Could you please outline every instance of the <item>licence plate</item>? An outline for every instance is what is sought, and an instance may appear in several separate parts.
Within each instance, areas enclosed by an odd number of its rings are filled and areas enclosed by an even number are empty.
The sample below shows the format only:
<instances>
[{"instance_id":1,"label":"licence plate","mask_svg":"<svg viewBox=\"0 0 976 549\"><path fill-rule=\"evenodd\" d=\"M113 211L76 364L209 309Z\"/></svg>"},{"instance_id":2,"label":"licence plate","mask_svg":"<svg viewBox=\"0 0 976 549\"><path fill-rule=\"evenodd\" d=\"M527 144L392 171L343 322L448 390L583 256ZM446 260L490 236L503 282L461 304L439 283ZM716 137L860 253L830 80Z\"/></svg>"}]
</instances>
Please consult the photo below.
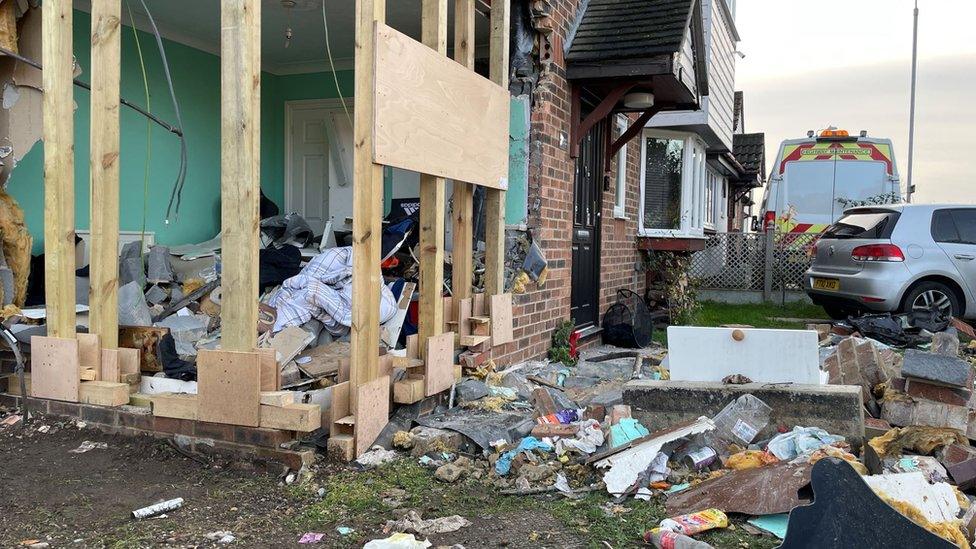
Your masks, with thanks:
<instances>
[{"instance_id":1,"label":"licence plate","mask_svg":"<svg viewBox=\"0 0 976 549\"><path fill-rule=\"evenodd\" d=\"M819 278L813 278L812 282L812 286L814 289L836 291L840 289L839 280L835 279Z\"/></svg>"}]
</instances>

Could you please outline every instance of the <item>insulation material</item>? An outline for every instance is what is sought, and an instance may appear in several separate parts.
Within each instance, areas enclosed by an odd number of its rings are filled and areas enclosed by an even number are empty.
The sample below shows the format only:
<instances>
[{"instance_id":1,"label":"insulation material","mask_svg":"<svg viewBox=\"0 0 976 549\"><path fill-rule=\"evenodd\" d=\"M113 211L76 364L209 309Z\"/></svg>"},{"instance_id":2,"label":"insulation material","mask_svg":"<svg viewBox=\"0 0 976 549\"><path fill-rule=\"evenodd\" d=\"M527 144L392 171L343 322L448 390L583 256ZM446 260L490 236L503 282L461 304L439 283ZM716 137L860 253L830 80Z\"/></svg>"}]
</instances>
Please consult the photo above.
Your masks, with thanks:
<instances>
[{"instance_id":1,"label":"insulation material","mask_svg":"<svg viewBox=\"0 0 976 549\"><path fill-rule=\"evenodd\" d=\"M0 295L0 305L12 303L19 307L23 307L26 297L27 287L31 256L32 239L25 224L23 211L12 197L0 189L0 243L5 261L12 274L13 282L13 296ZM5 293L0 288L0 294Z\"/></svg>"}]
</instances>

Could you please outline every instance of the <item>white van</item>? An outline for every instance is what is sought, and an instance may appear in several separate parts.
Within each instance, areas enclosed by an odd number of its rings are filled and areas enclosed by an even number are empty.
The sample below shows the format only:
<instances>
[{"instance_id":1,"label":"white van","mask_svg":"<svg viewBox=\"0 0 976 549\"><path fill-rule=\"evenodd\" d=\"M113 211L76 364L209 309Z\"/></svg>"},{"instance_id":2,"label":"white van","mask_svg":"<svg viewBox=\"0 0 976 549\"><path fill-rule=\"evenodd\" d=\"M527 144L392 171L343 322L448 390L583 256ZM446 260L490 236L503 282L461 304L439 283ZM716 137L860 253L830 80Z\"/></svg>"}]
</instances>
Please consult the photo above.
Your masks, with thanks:
<instances>
[{"instance_id":1,"label":"white van","mask_svg":"<svg viewBox=\"0 0 976 549\"><path fill-rule=\"evenodd\" d=\"M846 208L865 205L894 203L901 202L901 189L891 141L887 139L871 138L863 130L858 137L851 137L847 131L830 128L816 135L811 131L805 139L785 140L780 147L762 201L762 224L756 229L765 229L775 226L778 233L820 233L837 220Z\"/></svg>"}]
</instances>

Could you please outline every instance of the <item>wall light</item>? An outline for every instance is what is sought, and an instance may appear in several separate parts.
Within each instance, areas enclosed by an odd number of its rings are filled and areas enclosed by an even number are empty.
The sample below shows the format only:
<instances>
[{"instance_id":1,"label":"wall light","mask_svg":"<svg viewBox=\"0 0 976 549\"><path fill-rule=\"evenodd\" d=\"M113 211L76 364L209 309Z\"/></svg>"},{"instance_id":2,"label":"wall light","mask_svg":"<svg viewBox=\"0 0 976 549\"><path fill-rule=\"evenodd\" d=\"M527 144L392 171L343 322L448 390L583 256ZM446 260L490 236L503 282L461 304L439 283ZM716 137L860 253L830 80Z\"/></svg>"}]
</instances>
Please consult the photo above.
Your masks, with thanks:
<instances>
[{"instance_id":1,"label":"wall light","mask_svg":"<svg viewBox=\"0 0 976 549\"><path fill-rule=\"evenodd\" d=\"M629 93L624 96L624 104L627 108L640 109L647 109L654 106L654 102L655 98L653 93L643 92L637 92L633 93Z\"/></svg>"}]
</instances>

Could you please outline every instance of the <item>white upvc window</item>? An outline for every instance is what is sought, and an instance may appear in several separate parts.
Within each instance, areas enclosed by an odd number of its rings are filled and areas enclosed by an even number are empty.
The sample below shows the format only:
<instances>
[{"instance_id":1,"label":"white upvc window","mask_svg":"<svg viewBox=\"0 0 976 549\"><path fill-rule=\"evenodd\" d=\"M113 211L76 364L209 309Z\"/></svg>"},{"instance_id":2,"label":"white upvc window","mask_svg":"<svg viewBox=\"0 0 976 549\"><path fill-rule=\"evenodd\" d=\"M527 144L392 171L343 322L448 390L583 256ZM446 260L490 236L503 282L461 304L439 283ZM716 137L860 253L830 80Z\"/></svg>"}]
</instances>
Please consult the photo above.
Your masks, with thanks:
<instances>
[{"instance_id":1,"label":"white upvc window","mask_svg":"<svg viewBox=\"0 0 976 549\"><path fill-rule=\"evenodd\" d=\"M721 216L719 210L721 202L719 198L724 180L717 172L710 167L707 167L705 190L705 214L704 229L716 230L717 223Z\"/></svg>"},{"instance_id":2,"label":"white upvc window","mask_svg":"<svg viewBox=\"0 0 976 549\"><path fill-rule=\"evenodd\" d=\"M613 218L626 219L625 206L626 202L627 174L627 157L628 145L624 144L617 153L616 162L617 171L615 185L615 199L613 213ZM629 121L625 116L621 115L616 118L616 124L619 136L627 130Z\"/></svg>"},{"instance_id":3,"label":"white upvc window","mask_svg":"<svg viewBox=\"0 0 976 549\"><path fill-rule=\"evenodd\" d=\"M705 143L696 135L692 133L655 130L643 130L641 141L641 190L639 235L657 237L690 237L703 236L705 227L709 220L714 226L715 212L714 186L709 192Z\"/></svg>"}]
</instances>

